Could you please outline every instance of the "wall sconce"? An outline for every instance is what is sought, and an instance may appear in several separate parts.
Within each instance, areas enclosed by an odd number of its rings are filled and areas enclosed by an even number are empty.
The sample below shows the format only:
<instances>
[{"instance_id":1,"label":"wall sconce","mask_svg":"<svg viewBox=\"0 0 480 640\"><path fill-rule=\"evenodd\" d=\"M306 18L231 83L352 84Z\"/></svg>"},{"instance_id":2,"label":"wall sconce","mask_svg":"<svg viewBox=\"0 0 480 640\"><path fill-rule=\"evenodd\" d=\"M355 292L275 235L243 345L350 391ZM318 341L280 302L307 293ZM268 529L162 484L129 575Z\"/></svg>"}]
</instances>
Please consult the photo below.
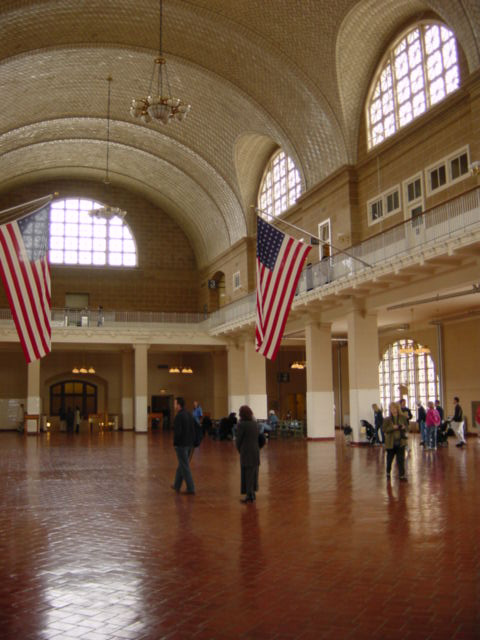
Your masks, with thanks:
<instances>
[{"instance_id":1,"label":"wall sconce","mask_svg":"<svg viewBox=\"0 0 480 640\"><path fill-rule=\"evenodd\" d=\"M470 165L470 171L472 174L472 175L476 176L480 174L480 161L472 161Z\"/></svg>"}]
</instances>

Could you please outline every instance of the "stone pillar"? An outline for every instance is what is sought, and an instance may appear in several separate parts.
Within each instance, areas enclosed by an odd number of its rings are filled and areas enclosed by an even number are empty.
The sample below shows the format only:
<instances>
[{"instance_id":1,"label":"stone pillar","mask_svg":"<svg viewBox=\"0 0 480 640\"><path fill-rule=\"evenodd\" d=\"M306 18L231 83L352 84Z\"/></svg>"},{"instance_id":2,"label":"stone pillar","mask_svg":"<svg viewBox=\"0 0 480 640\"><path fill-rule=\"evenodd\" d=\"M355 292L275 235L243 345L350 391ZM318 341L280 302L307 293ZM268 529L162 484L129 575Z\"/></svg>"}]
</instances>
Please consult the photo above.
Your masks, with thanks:
<instances>
[{"instance_id":1,"label":"stone pillar","mask_svg":"<svg viewBox=\"0 0 480 640\"><path fill-rule=\"evenodd\" d=\"M331 328L329 324L310 323L305 327L306 341L306 400L307 434L308 438L317 439L335 439L334 401L332 363Z\"/></svg>"},{"instance_id":2,"label":"stone pillar","mask_svg":"<svg viewBox=\"0 0 480 640\"><path fill-rule=\"evenodd\" d=\"M360 434L360 420L364 419L372 423L373 418L372 403L379 403L379 386L378 369L379 361L377 319L376 315L364 311L352 310L347 314L348 334L349 395L350 403L350 425L353 431L353 437L355 442L365 441L365 437Z\"/></svg>"},{"instance_id":3,"label":"stone pillar","mask_svg":"<svg viewBox=\"0 0 480 640\"><path fill-rule=\"evenodd\" d=\"M40 364L41 360L37 360L27 364L27 394L26 407L25 409L27 414L41 415L41 405L40 382ZM37 427L36 420L27 420L27 434L35 434Z\"/></svg>"},{"instance_id":4,"label":"stone pillar","mask_svg":"<svg viewBox=\"0 0 480 640\"><path fill-rule=\"evenodd\" d=\"M238 410L241 405L245 404L245 364L244 351L243 347L237 344L228 345L227 356L228 399L228 412L235 411L238 415Z\"/></svg>"},{"instance_id":5,"label":"stone pillar","mask_svg":"<svg viewBox=\"0 0 480 640\"><path fill-rule=\"evenodd\" d=\"M148 353L149 345L145 344L134 344L134 382L135 406L134 427L136 432L145 433L148 431L148 418L147 414L148 398Z\"/></svg>"},{"instance_id":6,"label":"stone pillar","mask_svg":"<svg viewBox=\"0 0 480 640\"><path fill-rule=\"evenodd\" d=\"M268 418L267 403L266 372L266 360L264 356L258 354L255 349L255 341L249 338L244 342L245 370L245 402L252 410L256 419L264 419Z\"/></svg>"},{"instance_id":7,"label":"stone pillar","mask_svg":"<svg viewBox=\"0 0 480 640\"><path fill-rule=\"evenodd\" d=\"M133 374L133 351L123 351L121 355L122 359L122 381L121 400L122 426L123 430L133 430L134 426L133 411L133 389L134 385Z\"/></svg>"}]
</instances>

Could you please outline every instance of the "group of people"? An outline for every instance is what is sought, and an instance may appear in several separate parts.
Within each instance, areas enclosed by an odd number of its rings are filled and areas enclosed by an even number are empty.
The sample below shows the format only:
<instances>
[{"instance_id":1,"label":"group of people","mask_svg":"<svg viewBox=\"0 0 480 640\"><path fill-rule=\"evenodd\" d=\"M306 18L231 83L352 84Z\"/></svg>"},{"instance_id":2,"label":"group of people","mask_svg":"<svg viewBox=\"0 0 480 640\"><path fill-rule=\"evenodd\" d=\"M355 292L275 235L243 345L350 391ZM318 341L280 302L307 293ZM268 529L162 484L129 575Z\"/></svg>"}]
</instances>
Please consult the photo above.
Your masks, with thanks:
<instances>
[{"instance_id":1,"label":"group of people","mask_svg":"<svg viewBox=\"0 0 480 640\"><path fill-rule=\"evenodd\" d=\"M384 445L387 452L386 476L389 480L393 462L396 457L400 481L406 481L405 466L405 454L408 444L408 430L409 422L413 416L404 399L400 399L400 403L390 402L388 416L384 419L382 410L377 404L373 404L375 436L375 442ZM444 422L444 411L438 399L434 402L428 401L426 410L421 401L417 402L417 421L420 429L421 445L427 450L436 451L438 442L437 437L439 428ZM450 422L453 430L458 440L456 447L462 447L466 445L464 429L463 411L458 397L454 397L454 415Z\"/></svg>"},{"instance_id":2,"label":"group of people","mask_svg":"<svg viewBox=\"0 0 480 640\"><path fill-rule=\"evenodd\" d=\"M184 481L186 488L185 494L195 495L195 485L190 467L190 463L195 446L198 445L197 430L201 422L205 423L202 410L197 401L194 402L194 407L191 413L185 408L185 401L183 397L176 397L174 404L175 416L173 425L174 433L173 443L176 453L178 464L173 483L170 487L179 494ZM260 462L259 431L257 423L254 419L252 410L246 404L239 408L239 420L236 427L236 446L240 455L241 475L241 493L245 495L241 502L246 503L251 503L255 501L255 493L258 489L258 473Z\"/></svg>"}]
</instances>

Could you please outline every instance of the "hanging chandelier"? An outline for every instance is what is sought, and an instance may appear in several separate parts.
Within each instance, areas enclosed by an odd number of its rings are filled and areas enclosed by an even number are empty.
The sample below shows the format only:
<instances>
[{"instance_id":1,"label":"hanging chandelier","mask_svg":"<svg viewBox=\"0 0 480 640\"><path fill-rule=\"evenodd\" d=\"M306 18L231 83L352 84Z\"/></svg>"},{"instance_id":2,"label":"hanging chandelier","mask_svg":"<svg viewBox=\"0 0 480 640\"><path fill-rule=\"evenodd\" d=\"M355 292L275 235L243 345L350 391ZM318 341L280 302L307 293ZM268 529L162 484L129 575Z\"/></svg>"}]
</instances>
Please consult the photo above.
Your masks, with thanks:
<instances>
[{"instance_id":1,"label":"hanging chandelier","mask_svg":"<svg viewBox=\"0 0 480 640\"><path fill-rule=\"evenodd\" d=\"M98 219L104 219L109 220L115 217L122 219L124 218L127 212L117 207L105 205L104 206L90 210L89 213L90 216ZM109 170L109 159L110 137L110 114L111 92L111 85L112 79L110 76L107 78L108 84L107 113L107 135L106 142L107 146L106 151L106 166L104 184L108 186L110 185Z\"/></svg>"},{"instance_id":2,"label":"hanging chandelier","mask_svg":"<svg viewBox=\"0 0 480 640\"><path fill-rule=\"evenodd\" d=\"M168 76L166 64L166 60L163 55L162 27L163 17L163 0L159 0L159 48L158 55L154 60L152 75L149 90L149 95L143 98L133 99L130 111L131 116L135 118L139 118L145 123L149 123L153 120L157 120L163 124L167 124L172 119L183 121L187 115L191 108L191 104L186 104L180 99L172 96Z\"/></svg>"}]
</instances>

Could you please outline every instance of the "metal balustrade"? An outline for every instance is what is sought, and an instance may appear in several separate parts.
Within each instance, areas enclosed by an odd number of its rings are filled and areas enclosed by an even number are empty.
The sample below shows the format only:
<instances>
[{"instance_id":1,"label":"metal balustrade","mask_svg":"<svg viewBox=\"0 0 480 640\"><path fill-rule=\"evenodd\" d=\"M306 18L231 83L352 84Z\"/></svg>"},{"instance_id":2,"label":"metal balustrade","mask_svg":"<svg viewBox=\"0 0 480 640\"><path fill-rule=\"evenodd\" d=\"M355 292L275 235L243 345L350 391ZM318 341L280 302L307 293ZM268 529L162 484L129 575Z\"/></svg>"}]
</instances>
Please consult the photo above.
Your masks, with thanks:
<instances>
[{"instance_id":1,"label":"metal balustrade","mask_svg":"<svg viewBox=\"0 0 480 640\"><path fill-rule=\"evenodd\" d=\"M340 253L324 260L307 266L302 273L296 293L297 299L315 289L364 272L372 271L372 267L382 265L397 258L411 256L451 238L464 238L474 231L480 231L480 188L476 188L369 238L349 249L350 257ZM209 315L200 313L121 311L109 311L101 309L52 309L51 318L53 327L96 327L138 324L196 324L199 330L208 330L232 323L253 320L256 304L256 295L254 291L237 301L225 306ZM10 309L0 309L0 321L12 321ZM353 257L358 258L372 266L367 267Z\"/></svg>"}]
</instances>

